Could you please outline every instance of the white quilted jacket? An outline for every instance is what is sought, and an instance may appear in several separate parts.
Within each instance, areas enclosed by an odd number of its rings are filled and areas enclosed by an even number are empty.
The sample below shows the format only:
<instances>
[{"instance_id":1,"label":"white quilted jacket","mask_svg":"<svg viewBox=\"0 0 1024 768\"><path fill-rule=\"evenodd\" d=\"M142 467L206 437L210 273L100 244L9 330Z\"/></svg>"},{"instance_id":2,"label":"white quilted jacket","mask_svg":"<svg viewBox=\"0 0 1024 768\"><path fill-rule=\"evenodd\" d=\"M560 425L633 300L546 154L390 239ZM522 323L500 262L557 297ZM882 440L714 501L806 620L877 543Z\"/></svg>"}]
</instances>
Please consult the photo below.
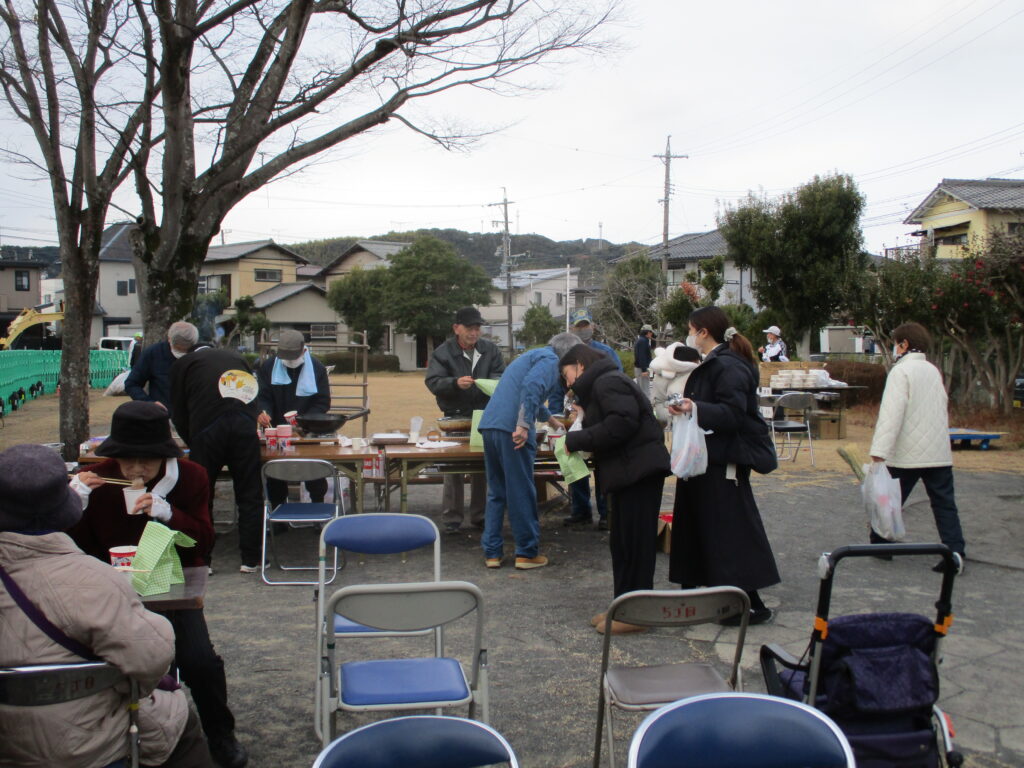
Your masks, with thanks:
<instances>
[{"instance_id":1,"label":"white quilted jacket","mask_svg":"<svg viewBox=\"0 0 1024 768\"><path fill-rule=\"evenodd\" d=\"M869 455L884 459L887 465L904 468L952 466L951 446L948 431L947 397L939 370L927 360L923 353L911 352L900 358L888 374Z\"/></svg>"}]
</instances>

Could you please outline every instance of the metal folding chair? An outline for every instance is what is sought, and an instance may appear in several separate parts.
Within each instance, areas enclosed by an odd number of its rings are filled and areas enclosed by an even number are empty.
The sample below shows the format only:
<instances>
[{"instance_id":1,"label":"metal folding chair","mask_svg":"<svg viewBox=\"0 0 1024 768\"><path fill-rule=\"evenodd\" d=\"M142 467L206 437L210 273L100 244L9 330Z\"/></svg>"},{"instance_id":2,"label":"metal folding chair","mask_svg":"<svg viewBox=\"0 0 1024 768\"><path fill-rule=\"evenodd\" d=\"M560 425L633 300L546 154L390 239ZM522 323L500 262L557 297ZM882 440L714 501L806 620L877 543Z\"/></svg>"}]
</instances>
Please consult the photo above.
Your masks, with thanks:
<instances>
[{"instance_id":1,"label":"metal folding chair","mask_svg":"<svg viewBox=\"0 0 1024 768\"><path fill-rule=\"evenodd\" d=\"M317 585L317 580L271 580L267 574L268 557L267 548L269 538L271 560L283 571L318 571L318 565L282 565L278 556L274 531L274 523L295 524L324 524L345 513L343 498L336 468L326 460L293 458L272 460L264 464L261 471L264 496L261 561L261 578L265 583L273 585ZM333 479L332 501L320 502L294 502L286 501L272 508L268 491L268 483L270 479L291 483L299 483L314 480ZM337 556L335 555L331 579L336 575L338 568Z\"/></svg>"},{"instance_id":2,"label":"metal folding chair","mask_svg":"<svg viewBox=\"0 0 1024 768\"><path fill-rule=\"evenodd\" d=\"M0 704L16 707L41 706L75 700L90 696L124 682L129 682L129 696L126 706L128 714L128 727L126 735L126 755L132 768L139 767L138 684L112 665L105 662L81 662L79 663L32 665L0 668ZM121 760L113 765L124 764Z\"/></svg>"},{"instance_id":3,"label":"metal folding chair","mask_svg":"<svg viewBox=\"0 0 1024 768\"><path fill-rule=\"evenodd\" d=\"M353 765L362 768L474 768L502 764L518 768L517 758L506 739L487 724L458 717L425 715L400 717L373 723L356 729L338 738L325 748L318 757L312 768L346 768Z\"/></svg>"},{"instance_id":4,"label":"metal folding chair","mask_svg":"<svg viewBox=\"0 0 1024 768\"><path fill-rule=\"evenodd\" d=\"M358 624L392 633L407 633L428 629L434 642L431 655L378 658L338 663L335 638L331 636L326 644L326 657L321 659L319 691L322 699L319 706L321 738L325 747L334 737L337 711L358 711L434 709L439 715L442 709L468 704L468 716L472 719L479 704L483 723L489 720L489 699L485 648L483 642L483 596L476 586L467 582L427 582L421 583L366 585L345 587L332 594L326 605L327 615L339 614ZM469 660L469 676L459 659L445 655L444 634L446 627L472 614L475 618ZM374 644L374 650L388 648L382 644Z\"/></svg>"},{"instance_id":5,"label":"metal folding chair","mask_svg":"<svg viewBox=\"0 0 1024 768\"><path fill-rule=\"evenodd\" d=\"M836 724L824 714L804 704L763 694L724 692L691 697L665 706L648 716L634 734L630 747L628 768L731 768L738 765L747 768L857 768L852 751L846 738Z\"/></svg>"},{"instance_id":6,"label":"metal folding chair","mask_svg":"<svg viewBox=\"0 0 1024 768\"><path fill-rule=\"evenodd\" d=\"M805 437L808 445L812 466L814 466L813 441L811 435L811 412L817 404L812 393L785 393L777 398L775 405L784 414L786 409L803 411L803 421L784 418L771 420L772 436L778 458L782 460L795 460ZM782 443L778 440L778 435L782 435ZM799 439L794 443L794 437Z\"/></svg>"},{"instance_id":7,"label":"metal folding chair","mask_svg":"<svg viewBox=\"0 0 1024 768\"><path fill-rule=\"evenodd\" d=\"M624 594L613 600L606 614L604 639L599 680L599 695L593 766L599 768L604 718L608 720L607 737L610 767L615 767L613 708L630 711L652 710L679 699L698 694L742 688L740 665L750 611L750 603L746 592L735 587L723 586L688 590L640 590ZM741 616L733 660L728 677L724 678L711 664L700 662L675 662L643 666L609 666L613 621L656 627L683 627L718 621L736 615Z\"/></svg>"}]
</instances>

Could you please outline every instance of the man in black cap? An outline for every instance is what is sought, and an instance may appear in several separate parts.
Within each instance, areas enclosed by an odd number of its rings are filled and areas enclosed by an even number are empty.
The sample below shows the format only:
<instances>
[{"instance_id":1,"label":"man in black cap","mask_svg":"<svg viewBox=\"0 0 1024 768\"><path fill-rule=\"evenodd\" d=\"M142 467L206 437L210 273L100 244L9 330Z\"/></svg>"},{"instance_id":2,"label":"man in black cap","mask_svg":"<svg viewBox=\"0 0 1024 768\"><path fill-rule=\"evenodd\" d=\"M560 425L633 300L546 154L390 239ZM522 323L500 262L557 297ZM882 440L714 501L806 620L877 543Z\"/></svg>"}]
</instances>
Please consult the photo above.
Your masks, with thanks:
<instances>
[{"instance_id":1,"label":"man in black cap","mask_svg":"<svg viewBox=\"0 0 1024 768\"><path fill-rule=\"evenodd\" d=\"M257 369L259 388L258 402L260 410L257 422L264 427L286 424L285 413L296 411L299 415L328 413L331 403L330 383L326 367L306 349L304 335L295 329L281 330L278 340L276 356L264 361ZM283 481L268 478L267 486L270 504L273 508L287 500L287 484ZM305 483L312 502L323 502L328 488L326 478Z\"/></svg>"},{"instance_id":2,"label":"man in black cap","mask_svg":"<svg viewBox=\"0 0 1024 768\"><path fill-rule=\"evenodd\" d=\"M471 418L474 410L484 410L490 398L474 385L475 379L496 379L505 370L505 362L497 345L480 338L483 318L474 306L458 309L452 328L454 335L434 350L430 360L425 380L427 388L435 395L438 406L446 417ZM442 522L446 531L453 533L459 530L464 520L464 479L462 475L445 474L442 504ZM481 474L472 474L471 481L470 523L476 527L483 528L486 500L486 477Z\"/></svg>"},{"instance_id":3,"label":"man in black cap","mask_svg":"<svg viewBox=\"0 0 1024 768\"><path fill-rule=\"evenodd\" d=\"M242 574L259 572L262 547L262 511L263 497L260 479L261 448L257 430L257 408L258 382L245 360L232 350L200 347L175 362L170 373L173 422L178 434L190 448L190 459L203 466L208 473L211 516L215 481L222 467L227 466L232 478L235 502L238 512L239 543Z\"/></svg>"},{"instance_id":4,"label":"man in black cap","mask_svg":"<svg viewBox=\"0 0 1024 768\"><path fill-rule=\"evenodd\" d=\"M183 567L207 567L215 536L209 510L209 485L206 471L199 464L182 458L183 452L172 438L167 412L155 403L138 401L123 404L114 411L109 437L95 449L96 455L107 459L74 476L71 487L77 491L85 508L81 520L67 532L83 551L105 562L112 546L137 545L150 518L194 538L196 546L176 548ZM229 707L223 659L213 649L202 607L163 612L175 630L175 659L183 681L189 686L214 759L225 768L243 768L249 757L235 737L235 719ZM145 492L135 503L133 509L126 509L122 486L105 481L109 479L139 482Z\"/></svg>"}]
</instances>

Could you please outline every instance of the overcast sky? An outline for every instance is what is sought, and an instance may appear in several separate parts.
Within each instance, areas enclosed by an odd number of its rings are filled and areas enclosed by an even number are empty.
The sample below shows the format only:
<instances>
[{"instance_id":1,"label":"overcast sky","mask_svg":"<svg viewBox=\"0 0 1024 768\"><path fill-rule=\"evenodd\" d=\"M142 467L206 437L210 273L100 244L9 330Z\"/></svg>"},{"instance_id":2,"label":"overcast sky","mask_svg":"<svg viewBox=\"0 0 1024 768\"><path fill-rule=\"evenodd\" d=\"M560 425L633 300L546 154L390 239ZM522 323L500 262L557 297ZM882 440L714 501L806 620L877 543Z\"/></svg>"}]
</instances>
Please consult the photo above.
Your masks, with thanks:
<instances>
[{"instance_id":1,"label":"overcast sky","mask_svg":"<svg viewBox=\"0 0 1024 768\"><path fill-rule=\"evenodd\" d=\"M230 213L223 226L226 243L271 238L282 244L338 236L370 236L413 228L449 227L472 231L497 231L503 188L507 189L512 233L539 233L557 240L602 237L613 242L658 243L661 239L664 166L659 158L670 134L672 152L689 158L673 160L669 236L714 229L718 211L753 191L775 196L830 171L852 174L868 201L862 227L868 250L908 243L912 228L901 222L943 178L1024 177L1024 104L1021 81L1024 70L1024 5L1018 0L738 0L704 3L677 0L626 0L625 23L612 30L623 48L611 57L585 58L531 75L548 89L512 99L478 91L459 92L424 108L476 128L508 126L465 153L448 153L396 123L349 143L315 167L254 194ZM4 244L56 244L45 184L30 185L8 176L0 185L0 235Z\"/></svg>"}]
</instances>

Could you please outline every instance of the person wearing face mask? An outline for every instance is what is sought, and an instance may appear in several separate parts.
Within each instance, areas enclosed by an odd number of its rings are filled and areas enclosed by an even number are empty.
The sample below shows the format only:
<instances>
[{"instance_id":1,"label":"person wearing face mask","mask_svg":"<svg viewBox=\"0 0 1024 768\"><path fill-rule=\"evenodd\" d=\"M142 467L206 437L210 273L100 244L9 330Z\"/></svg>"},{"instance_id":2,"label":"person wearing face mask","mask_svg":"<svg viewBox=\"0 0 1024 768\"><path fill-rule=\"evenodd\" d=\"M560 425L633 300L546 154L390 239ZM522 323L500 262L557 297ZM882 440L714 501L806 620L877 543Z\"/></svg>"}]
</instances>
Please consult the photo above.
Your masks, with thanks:
<instances>
[{"instance_id":1,"label":"person wearing face mask","mask_svg":"<svg viewBox=\"0 0 1024 768\"><path fill-rule=\"evenodd\" d=\"M83 552L107 563L111 546L137 545L149 520L154 520L197 541L194 547L176 547L183 567L207 566L215 537L209 509L209 485L206 471L198 464L183 458L183 452L171 435L167 412L153 403L129 402L118 407L113 414L109 436L96 449L95 454L106 459L73 476L70 488L79 495L84 510L80 520L66 532ZM235 739L235 720L229 704L223 659L213 649L202 607L162 612L174 629L176 663L182 679L189 688L214 759L223 767L242 768L248 761L247 752ZM106 480L140 481L145 493L127 510L122 486Z\"/></svg>"},{"instance_id":2,"label":"person wearing face mask","mask_svg":"<svg viewBox=\"0 0 1024 768\"><path fill-rule=\"evenodd\" d=\"M193 324L183 321L174 323L168 329L167 340L145 348L138 357L125 381L125 391L132 400L156 402L169 412L171 405L170 378L170 370L174 362L185 355L196 345L199 336L197 328Z\"/></svg>"},{"instance_id":3,"label":"person wearing face mask","mask_svg":"<svg viewBox=\"0 0 1024 768\"><path fill-rule=\"evenodd\" d=\"M331 403L329 377L325 366L311 355L301 332L289 329L280 332L276 355L263 362L257 369L259 388L258 403L260 410L257 423L263 427L286 424L285 413L295 411L300 415L328 413ZM269 478L267 484L270 504L274 507L287 499L287 483ZM328 489L326 478L305 483L312 502L322 503Z\"/></svg>"},{"instance_id":4,"label":"person wearing face mask","mask_svg":"<svg viewBox=\"0 0 1024 768\"><path fill-rule=\"evenodd\" d=\"M581 341L592 349L602 353L611 360L619 371L623 371L623 366L619 357L611 347L594 339L594 326L590 309L581 308L574 311L571 316L572 331ZM564 525L588 524L592 523L592 512L590 500L590 484L589 477L585 477L569 485L572 505L571 514L563 519ZM607 502L603 493L598 488L595 495L599 518L597 526L598 530L607 530Z\"/></svg>"},{"instance_id":5,"label":"person wearing face mask","mask_svg":"<svg viewBox=\"0 0 1024 768\"><path fill-rule=\"evenodd\" d=\"M870 449L872 461L885 463L892 477L899 479L904 504L919 479L925 487L941 541L962 559L965 554L965 542L955 501L951 445L948 428L948 401L940 370L926 359L926 354L931 344L931 336L924 327L916 323L904 323L894 330L893 365L888 374ZM871 543L886 543L871 530ZM934 569L941 572L943 565L941 561Z\"/></svg>"}]
</instances>

